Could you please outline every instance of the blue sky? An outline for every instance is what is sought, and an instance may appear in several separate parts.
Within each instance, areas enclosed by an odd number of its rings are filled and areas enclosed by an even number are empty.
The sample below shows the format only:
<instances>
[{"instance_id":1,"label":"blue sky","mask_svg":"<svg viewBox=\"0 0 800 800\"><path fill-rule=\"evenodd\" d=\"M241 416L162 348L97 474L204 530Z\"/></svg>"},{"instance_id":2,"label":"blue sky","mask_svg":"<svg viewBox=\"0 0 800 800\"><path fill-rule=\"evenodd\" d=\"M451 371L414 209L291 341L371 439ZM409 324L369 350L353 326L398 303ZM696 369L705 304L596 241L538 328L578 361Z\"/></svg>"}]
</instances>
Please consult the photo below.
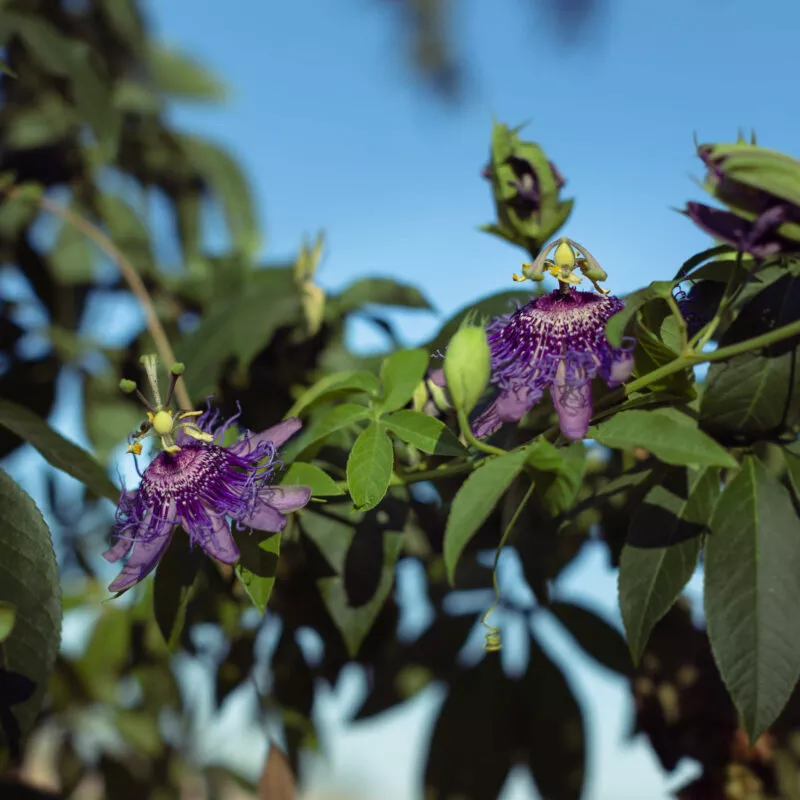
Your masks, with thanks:
<instances>
[{"instance_id":1,"label":"blue sky","mask_svg":"<svg viewBox=\"0 0 800 800\"><path fill-rule=\"evenodd\" d=\"M394 276L421 285L441 315L400 314L400 328L410 345L424 339L456 308L482 295L510 288L524 254L476 230L493 214L488 187L478 176L487 156L492 116L511 125L530 120L526 134L541 143L567 179L566 194L577 200L565 233L588 247L610 275L606 286L621 294L657 278L671 277L680 262L710 242L670 208L703 196L688 176L702 174L692 146L695 132L701 141L734 140L739 129L755 129L762 144L799 156L800 111L796 102L796 32L800 27L800 6L790 0L703 0L609 0L592 28L570 37L546 23L535 0L463 0L454 4L455 45L466 66L465 92L459 105L445 105L416 82L405 64L406 43L398 35L396 2L389 0L240 0L223 4L210 0L149 0L151 18L160 37L211 67L231 86L231 98L222 108L182 107L171 112L180 126L213 138L234 150L252 179L269 259L292 255L304 235L326 230L328 247L319 282L332 290L366 274ZM411 800L416 797L417 772L440 696L429 692L374 724L346 728L340 720L360 687L353 676L321 704L326 758L317 765L313 783L354 800ZM630 697L624 684L577 653L553 630L546 637L555 657L568 662L571 681L588 712L592 749L587 800L659 800L670 797L667 781L643 741L626 742ZM615 620L615 579L600 551L589 551L559 586L563 596L590 602ZM533 791L524 780L510 781L502 800L530 800ZM364 329L352 331L359 346L374 345ZM226 737L221 735L215 753L225 752ZM230 755L237 756L238 744L227 744ZM242 764L253 767L261 752Z\"/></svg>"}]
</instances>

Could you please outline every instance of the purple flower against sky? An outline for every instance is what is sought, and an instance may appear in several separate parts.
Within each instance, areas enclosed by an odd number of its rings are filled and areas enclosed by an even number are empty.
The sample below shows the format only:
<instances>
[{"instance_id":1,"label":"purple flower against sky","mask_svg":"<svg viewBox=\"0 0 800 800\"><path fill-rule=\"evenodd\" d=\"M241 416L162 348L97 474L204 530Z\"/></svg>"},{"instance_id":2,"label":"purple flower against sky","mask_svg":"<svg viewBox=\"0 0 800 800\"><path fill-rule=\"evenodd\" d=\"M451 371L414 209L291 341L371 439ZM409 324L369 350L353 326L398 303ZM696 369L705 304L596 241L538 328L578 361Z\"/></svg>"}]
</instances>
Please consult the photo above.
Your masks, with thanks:
<instances>
[{"instance_id":1,"label":"purple flower against sky","mask_svg":"<svg viewBox=\"0 0 800 800\"><path fill-rule=\"evenodd\" d=\"M630 376L633 366L631 342L622 348L613 348L608 341L604 330L608 319L623 308L623 302L610 295L579 291L569 284L581 280L570 273L576 267L595 282L605 276L593 258L575 258L573 246L587 257L587 252L569 240L560 240L553 263L543 260L553 245L545 249L526 275L535 281L545 265L550 264L550 271L559 277L559 288L550 294L538 297L510 314L495 319L486 327L492 358L492 382L499 390L498 396L475 421L474 432L478 438L488 436L505 423L518 422L549 390L563 435L575 441L585 436L592 413L591 380L598 375L611 387L619 385Z\"/></svg>"},{"instance_id":2,"label":"purple flower against sky","mask_svg":"<svg viewBox=\"0 0 800 800\"><path fill-rule=\"evenodd\" d=\"M162 406L156 393L157 411L144 426L139 438L151 428L162 439L163 449L144 470L138 490L123 492L119 502L114 528L116 542L103 556L113 563L129 555L123 570L108 588L112 591L124 591L139 582L153 570L167 549L176 526L182 525L193 546L198 545L209 555L222 563L233 564L239 560L239 551L231 531L231 519L239 528L278 532L286 526L286 514L304 507L310 498L310 488L303 486L273 486L270 482L279 463L278 448L301 428L300 419L288 419L259 434L248 434L227 448L222 443L226 432L239 415L219 425L219 412L173 412ZM137 442L128 448L135 453L141 451Z\"/></svg>"}]
</instances>

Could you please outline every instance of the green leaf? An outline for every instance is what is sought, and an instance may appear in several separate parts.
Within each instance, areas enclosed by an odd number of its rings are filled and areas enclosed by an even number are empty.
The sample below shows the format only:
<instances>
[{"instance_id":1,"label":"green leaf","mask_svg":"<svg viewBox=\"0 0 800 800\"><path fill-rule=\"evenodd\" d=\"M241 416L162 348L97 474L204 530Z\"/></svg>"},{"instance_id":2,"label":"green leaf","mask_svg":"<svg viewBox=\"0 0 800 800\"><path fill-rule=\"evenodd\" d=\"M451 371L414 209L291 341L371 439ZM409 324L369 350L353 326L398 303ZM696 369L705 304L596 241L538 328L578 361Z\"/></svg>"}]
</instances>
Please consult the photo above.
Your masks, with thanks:
<instances>
[{"instance_id":1,"label":"green leaf","mask_svg":"<svg viewBox=\"0 0 800 800\"><path fill-rule=\"evenodd\" d=\"M391 414L383 420L385 426L401 440L412 445L427 454L457 457L466 455L466 451L452 431L440 421L424 413L408 410L401 410Z\"/></svg>"},{"instance_id":2,"label":"green leaf","mask_svg":"<svg viewBox=\"0 0 800 800\"><path fill-rule=\"evenodd\" d=\"M54 430L40 417L23 407L0 398L0 424L30 444L54 467L67 473L82 483L92 492L100 497L105 497L116 503L119 498L120 492L109 479L103 467L86 451L64 438Z\"/></svg>"},{"instance_id":3,"label":"green leaf","mask_svg":"<svg viewBox=\"0 0 800 800\"><path fill-rule=\"evenodd\" d=\"M177 648L183 632L189 605L198 587L201 564L204 557L200 548L190 548L188 536L182 528L177 527L172 535L172 539L163 557L157 566L153 588L153 612L158 627L170 651L174 652Z\"/></svg>"},{"instance_id":4,"label":"green leaf","mask_svg":"<svg viewBox=\"0 0 800 800\"><path fill-rule=\"evenodd\" d=\"M711 364L700 404L700 420L704 429L721 436L729 435L742 440L760 439L783 430L797 415L797 400L800 396L800 351L794 350L771 359L752 353L745 353L722 363Z\"/></svg>"},{"instance_id":5,"label":"green leaf","mask_svg":"<svg viewBox=\"0 0 800 800\"><path fill-rule=\"evenodd\" d=\"M484 328L466 324L453 336L445 356L444 371L448 392L458 412L466 416L477 404L488 385L491 373L491 354Z\"/></svg>"},{"instance_id":6,"label":"green leaf","mask_svg":"<svg viewBox=\"0 0 800 800\"><path fill-rule=\"evenodd\" d=\"M433 310L433 306L417 288L388 278L368 278L355 281L338 294L329 299L329 307L326 316L337 317L359 308L370 303L382 305L420 309Z\"/></svg>"},{"instance_id":7,"label":"green leaf","mask_svg":"<svg viewBox=\"0 0 800 800\"><path fill-rule=\"evenodd\" d=\"M719 435L747 441L781 433L784 428L796 425L800 420L800 340L794 336L757 353L749 352L710 367L700 407L700 418L703 428ZM788 273L761 290L745 305L720 341L720 346L727 346L767 332L800 319L800 280Z\"/></svg>"},{"instance_id":8,"label":"green leaf","mask_svg":"<svg viewBox=\"0 0 800 800\"><path fill-rule=\"evenodd\" d=\"M287 413L286 417L300 416L303 412L319 400L331 396L337 397L349 393L365 392L376 398L380 394L381 388L378 378L369 372L363 371L352 372L339 372L327 375L319 380L302 394Z\"/></svg>"},{"instance_id":9,"label":"green leaf","mask_svg":"<svg viewBox=\"0 0 800 800\"><path fill-rule=\"evenodd\" d=\"M311 487L313 496L333 496L345 494L344 490L326 473L318 467L304 462L294 462L280 481L282 485L302 485Z\"/></svg>"},{"instance_id":10,"label":"green leaf","mask_svg":"<svg viewBox=\"0 0 800 800\"><path fill-rule=\"evenodd\" d=\"M276 330L283 325L289 325L299 318L301 312L299 298L293 286L289 270L262 270L240 291L214 305L197 330L179 341L175 358L186 365L185 375L191 396L198 401L213 393L220 373L227 360L235 355L241 368L246 369L257 354L269 344Z\"/></svg>"},{"instance_id":11,"label":"green leaf","mask_svg":"<svg viewBox=\"0 0 800 800\"><path fill-rule=\"evenodd\" d=\"M631 659L623 636L604 619L588 609L570 602L554 602L547 608L559 621L582 648L601 665L620 674L627 675L632 672Z\"/></svg>"},{"instance_id":12,"label":"green leaf","mask_svg":"<svg viewBox=\"0 0 800 800\"><path fill-rule=\"evenodd\" d=\"M535 492L549 512L555 517L565 513L572 508L577 499L586 469L586 450L582 442L576 442L566 447L557 450L546 442L540 441L529 446L528 463L535 467ZM550 448L556 451L559 459L557 463Z\"/></svg>"},{"instance_id":13,"label":"green leaf","mask_svg":"<svg viewBox=\"0 0 800 800\"><path fill-rule=\"evenodd\" d=\"M403 546L403 534L383 533L383 559L381 575L377 590L371 600L364 605L354 608L348 604L346 591L341 577L322 578L318 582L318 588L328 611L341 634L351 658L355 658L364 639L371 629L393 586L395 565Z\"/></svg>"},{"instance_id":14,"label":"green leaf","mask_svg":"<svg viewBox=\"0 0 800 800\"><path fill-rule=\"evenodd\" d=\"M606 333L609 343L615 347L620 347L622 343L622 338L629 323L638 311L645 305L653 300L665 298L671 296L673 281L654 281L649 286L628 295L624 299L625 307L609 319L606 328Z\"/></svg>"},{"instance_id":15,"label":"green leaf","mask_svg":"<svg viewBox=\"0 0 800 800\"><path fill-rule=\"evenodd\" d=\"M179 136L179 141L189 159L205 181L222 206L234 249L249 254L255 253L259 246L259 237L252 195L249 184L238 163L223 149L203 139L187 136Z\"/></svg>"},{"instance_id":16,"label":"green leaf","mask_svg":"<svg viewBox=\"0 0 800 800\"><path fill-rule=\"evenodd\" d=\"M219 80L192 58L174 50L158 46L150 45L147 55L151 75L157 88L161 92L175 97L198 101L222 101L225 97L225 87Z\"/></svg>"},{"instance_id":17,"label":"green leaf","mask_svg":"<svg viewBox=\"0 0 800 800\"><path fill-rule=\"evenodd\" d=\"M675 281L683 280L693 272L698 267L705 262L717 256L728 255L734 259L731 265L735 265L736 251L728 245L717 245L694 255L685 261L675 276Z\"/></svg>"},{"instance_id":18,"label":"green leaf","mask_svg":"<svg viewBox=\"0 0 800 800\"><path fill-rule=\"evenodd\" d=\"M3 572L0 582L0 600L6 609L10 605L17 609L12 629L0 646L0 672L4 688L0 704L5 719L13 720L18 729L18 734L7 724L0 725L0 751L20 756L22 739L33 726L43 699L59 648L61 631L61 593L57 566L49 529L32 499L4 472L0 469L0 560Z\"/></svg>"},{"instance_id":19,"label":"green leaf","mask_svg":"<svg viewBox=\"0 0 800 800\"><path fill-rule=\"evenodd\" d=\"M347 479L348 489L357 510L364 511L376 506L385 495L391 478L394 456L392 445L384 427L381 423L373 423L359 435L354 444L347 461Z\"/></svg>"},{"instance_id":20,"label":"green leaf","mask_svg":"<svg viewBox=\"0 0 800 800\"><path fill-rule=\"evenodd\" d=\"M520 448L505 455L492 458L481 465L470 475L455 495L447 521L444 537L444 559L449 582L454 583L456 566L465 547L489 516L497 503L522 469L529 455L528 448Z\"/></svg>"},{"instance_id":21,"label":"green leaf","mask_svg":"<svg viewBox=\"0 0 800 800\"><path fill-rule=\"evenodd\" d=\"M783 449L789 480L796 498L800 501L800 454L797 450L797 445L791 445Z\"/></svg>"},{"instance_id":22,"label":"green leaf","mask_svg":"<svg viewBox=\"0 0 800 800\"><path fill-rule=\"evenodd\" d=\"M0 644L6 641L13 631L16 621L17 610L15 604L5 601L0 601Z\"/></svg>"},{"instance_id":23,"label":"green leaf","mask_svg":"<svg viewBox=\"0 0 800 800\"><path fill-rule=\"evenodd\" d=\"M628 543L636 547L666 547L700 536L707 531L709 522L720 493L720 476L718 468L707 468L687 473L682 470L667 475L663 482L653 486L641 502L632 519L628 534Z\"/></svg>"},{"instance_id":24,"label":"green leaf","mask_svg":"<svg viewBox=\"0 0 800 800\"><path fill-rule=\"evenodd\" d=\"M422 348L412 350L402 350L391 355L383 361L380 374L383 387L383 399L376 404L377 408L384 413L396 410L407 404L410 400L417 386L423 378L428 362L428 354Z\"/></svg>"},{"instance_id":25,"label":"green leaf","mask_svg":"<svg viewBox=\"0 0 800 800\"><path fill-rule=\"evenodd\" d=\"M612 449L626 449L641 448L650 452L663 462L674 465L736 467L737 463L733 457L710 437L690 424L685 424L661 411L628 410L618 413L608 420L590 428L586 436Z\"/></svg>"},{"instance_id":26,"label":"green leaf","mask_svg":"<svg viewBox=\"0 0 800 800\"><path fill-rule=\"evenodd\" d=\"M699 536L668 547L654 548L642 548L625 545L621 551L618 583L619 603L629 647L634 663L638 664L654 626L672 607L695 571L702 546L702 540Z\"/></svg>"},{"instance_id":27,"label":"green leaf","mask_svg":"<svg viewBox=\"0 0 800 800\"><path fill-rule=\"evenodd\" d=\"M259 538L259 533L237 532L236 539L241 555L241 561L235 565L235 573L253 603L263 616L266 611L267 605L274 585L280 551L281 533L274 533L264 538Z\"/></svg>"},{"instance_id":28,"label":"green leaf","mask_svg":"<svg viewBox=\"0 0 800 800\"><path fill-rule=\"evenodd\" d=\"M787 490L753 457L747 456L741 470L725 488L715 510L705 551L705 611L711 647L722 677L744 721L752 742L756 740L775 720L790 696L800 675L800 616L795 612L800 594L800 524Z\"/></svg>"},{"instance_id":29,"label":"green leaf","mask_svg":"<svg viewBox=\"0 0 800 800\"><path fill-rule=\"evenodd\" d=\"M282 457L285 463L289 463L293 461L302 453L314 444L339 430L350 427L356 423L369 417L369 410L363 406L350 403L345 403L334 407L314 421L309 427L291 441L283 450Z\"/></svg>"},{"instance_id":30,"label":"green leaf","mask_svg":"<svg viewBox=\"0 0 800 800\"><path fill-rule=\"evenodd\" d=\"M5 134L5 140L8 147L21 150L32 149L55 143L73 133L78 121L75 110L59 97L46 96L39 99L37 105L21 109L10 118Z\"/></svg>"}]
</instances>

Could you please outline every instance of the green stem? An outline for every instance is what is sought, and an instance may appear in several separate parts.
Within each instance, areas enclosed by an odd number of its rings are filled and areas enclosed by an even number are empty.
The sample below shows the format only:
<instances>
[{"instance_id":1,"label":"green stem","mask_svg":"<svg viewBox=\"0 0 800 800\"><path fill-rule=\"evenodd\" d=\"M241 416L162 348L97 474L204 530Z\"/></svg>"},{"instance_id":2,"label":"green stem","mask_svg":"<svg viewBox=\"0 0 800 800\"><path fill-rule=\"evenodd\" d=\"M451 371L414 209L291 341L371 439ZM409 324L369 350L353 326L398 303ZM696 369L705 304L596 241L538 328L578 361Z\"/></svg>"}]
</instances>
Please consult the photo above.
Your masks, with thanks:
<instances>
[{"instance_id":1,"label":"green stem","mask_svg":"<svg viewBox=\"0 0 800 800\"><path fill-rule=\"evenodd\" d=\"M427 481L435 480L441 478L455 476L470 472L483 462L471 463L467 463L451 466L445 466L440 468L403 474L399 476L403 484L410 484Z\"/></svg>"},{"instance_id":2,"label":"green stem","mask_svg":"<svg viewBox=\"0 0 800 800\"><path fill-rule=\"evenodd\" d=\"M724 314L732 303L734 298L739 293L734 291L734 287L740 271L742 258L742 252L738 250L736 261L736 267L730 273L719 305L716 313L710 322L693 337L689 343L688 348L691 351L701 351L717 330Z\"/></svg>"},{"instance_id":3,"label":"green stem","mask_svg":"<svg viewBox=\"0 0 800 800\"><path fill-rule=\"evenodd\" d=\"M716 350L710 353L703 353L685 354L625 386L625 392L626 396L638 391L663 378L688 367L706 363L721 361L754 350L763 348L793 336L800 335L800 319L790 324L749 339Z\"/></svg>"},{"instance_id":4,"label":"green stem","mask_svg":"<svg viewBox=\"0 0 800 800\"><path fill-rule=\"evenodd\" d=\"M461 433L469 444L479 450L491 455L504 455L508 452L502 448L498 448L480 441L475 438L470 427L466 413L462 410L458 410L458 420Z\"/></svg>"}]
</instances>

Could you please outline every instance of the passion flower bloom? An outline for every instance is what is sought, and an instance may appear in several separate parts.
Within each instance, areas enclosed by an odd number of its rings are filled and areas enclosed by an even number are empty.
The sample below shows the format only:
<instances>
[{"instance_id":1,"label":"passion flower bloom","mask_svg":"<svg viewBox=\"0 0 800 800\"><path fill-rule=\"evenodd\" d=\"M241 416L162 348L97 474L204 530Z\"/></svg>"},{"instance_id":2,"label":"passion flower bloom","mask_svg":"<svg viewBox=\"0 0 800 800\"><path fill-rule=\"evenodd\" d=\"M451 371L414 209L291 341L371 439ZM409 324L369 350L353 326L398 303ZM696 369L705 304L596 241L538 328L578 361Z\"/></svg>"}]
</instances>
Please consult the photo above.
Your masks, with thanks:
<instances>
[{"instance_id":1,"label":"passion flower bloom","mask_svg":"<svg viewBox=\"0 0 800 800\"><path fill-rule=\"evenodd\" d=\"M559 288L549 294L535 298L512 313L495 319L487 327L487 339L491 350L492 382L499 390L498 396L474 423L474 435L479 438L488 436L505 423L518 422L549 390L563 435L572 440L582 439L586 434L592 413L591 380L599 375L612 389L628 379L633 367L632 340L627 340L622 348L611 347L604 331L608 320L623 308L623 302L611 295L579 291L569 284L581 280L570 273L576 267L596 281L602 279L599 266L583 248L570 240L562 239L557 245L554 263L543 258L555 245L548 247L526 273L531 280L538 280L543 268L548 265L552 273L559 276ZM573 247L589 258L575 258Z\"/></svg>"},{"instance_id":2,"label":"passion flower bloom","mask_svg":"<svg viewBox=\"0 0 800 800\"><path fill-rule=\"evenodd\" d=\"M279 532L286 526L286 514L304 507L310 499L311 489L305 486L274 486L270 482L279 463L278 448L302 427L299 418L288 419L258 434L248 434L228 447L222 445L225 434L238 415L221 424L217 411L179 413L170 411L161 405L156 394L158 410L136 438L145 434L149 425L162 440L164 448L144 470L138 490L122 492L114 524L115 543L103 556L112 563L130 555L120 574L109 586L109 591L122 592L145 578L156 566L169 545L176 526L183 526L193 546L198 545L211 557L225 564L235 564L241 555L232 535L230 519L240 528ZM201 414L195 423L181 421ZM140 451L140 445L134 444L130 449L135 453Z\"/></svg>"}]
</instances>

